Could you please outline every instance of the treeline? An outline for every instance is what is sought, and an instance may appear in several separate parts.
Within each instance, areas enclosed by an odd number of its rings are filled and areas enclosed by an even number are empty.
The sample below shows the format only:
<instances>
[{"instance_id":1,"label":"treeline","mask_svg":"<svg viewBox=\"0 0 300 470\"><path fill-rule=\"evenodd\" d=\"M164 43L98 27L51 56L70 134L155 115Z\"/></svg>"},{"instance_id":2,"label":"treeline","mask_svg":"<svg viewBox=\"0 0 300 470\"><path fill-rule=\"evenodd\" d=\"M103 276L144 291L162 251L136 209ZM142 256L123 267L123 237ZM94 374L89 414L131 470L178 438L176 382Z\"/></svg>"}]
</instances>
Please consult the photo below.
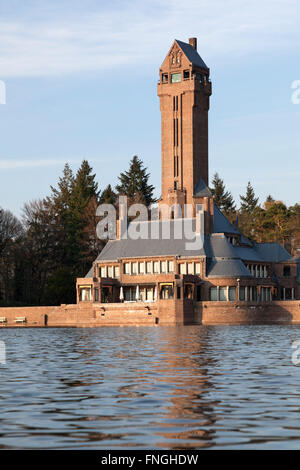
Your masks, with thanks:
<instances>
[{"instance_id":1,"label":"treeline","mask_svg":"<svg viewBox=\"0 0 300 470\"><path fill-rule=\"evenodd\" d=\"M239 228L248 238L258 242L280 242L292 255L300 257L300 203L287 207L282 201L274 200L270 194L262 205L261 205L250 182L248 182L244 195L240 195L240 206L237 210L236 204L230 192L226 188L223 180L222 180L217 173L213 176L211 191L214 197L215 202L232 223L238 222Z\"/></svg>"},{"instance_id":2,"label":"treeline","mask_svg":"<svg viewBox=\"0 0 300 470\"><path fill-rule=\"evenodd\" d=\"M114 190L110 184L100 192L96 177L88 162L84 160L75 175L67 163L56 187L50 187L50 194L46 198L29 202L23 206L21 221L9 211L0 208L0 305L56 305L62 303L72 303L76 301L75 283L77 277L84 277L89 270L93 262L105 244L95 236L97 223L96 209L100 203L115 204L117 207L118 195L127 195L132 202L140 202L148 206L156 201L153 196L154 188L149 182L149 175L141 160L136 155L130 162L128 171L120 174L119 183Z\"/></svg>"},{"instance_id":3,"label":"treeline","mask_svg":"<svg viewBox=\"0 0 300 470\"><path fill-rule=\"evenodd\" d=\"M149 182L150 176L142 161L135 155L130 162L128 170L120 174L115 188L109 185L101 191L92 168L85 159L75 175L67 163L56 186L50 187L49 196L43 199L29 202L24 205L20 220L9 211L0 208L0 305L57 305L61 303L74 303L76 299L75 286L76 278L85 276L97 256L105 244L95 236L97 223L96 209L100 203L114 204L118 213L118 195L126 195L129 199L129 203L144 203L147 207L156 202L154 195L154 188ZM280 242L294 255L300 256L300 204L288 207L280 201L275 201L270 195L261 206L249 181L244 195L240 195L240 205L238 209L230 192L226 188L223 180L215 173L212 183L211 190L216 203L231 222L236 223L237 219L241 231L250 239L260 242Z\"/></svg>"}]
</instances>

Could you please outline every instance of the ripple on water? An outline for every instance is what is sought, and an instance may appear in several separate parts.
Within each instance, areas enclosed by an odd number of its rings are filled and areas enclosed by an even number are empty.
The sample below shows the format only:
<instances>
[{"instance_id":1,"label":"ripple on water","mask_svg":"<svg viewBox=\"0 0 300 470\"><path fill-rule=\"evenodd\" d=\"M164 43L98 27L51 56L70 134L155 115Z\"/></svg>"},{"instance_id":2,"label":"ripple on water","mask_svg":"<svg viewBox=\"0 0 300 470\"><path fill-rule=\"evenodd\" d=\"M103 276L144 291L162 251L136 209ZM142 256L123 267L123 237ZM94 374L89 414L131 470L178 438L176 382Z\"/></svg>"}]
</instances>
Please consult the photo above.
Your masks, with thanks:
<instances>
[{"instance_id":1,"label":"ripple on water","mask_svg":"<svg viewBox=\"0 0 300 470\"><path fill-rule=\"evenodd\" d=\"M0 339L6 342L7 364L0 366L0 387L1 410L0 421L0 448L102 448L106 449L133 448L149 449L252 448L300 448L300 369L291 363L291 343L300 337L300 328L296 326L184 326L186 327L74 329L8 329L0 331Z\"/></svg>"}]
</instances>

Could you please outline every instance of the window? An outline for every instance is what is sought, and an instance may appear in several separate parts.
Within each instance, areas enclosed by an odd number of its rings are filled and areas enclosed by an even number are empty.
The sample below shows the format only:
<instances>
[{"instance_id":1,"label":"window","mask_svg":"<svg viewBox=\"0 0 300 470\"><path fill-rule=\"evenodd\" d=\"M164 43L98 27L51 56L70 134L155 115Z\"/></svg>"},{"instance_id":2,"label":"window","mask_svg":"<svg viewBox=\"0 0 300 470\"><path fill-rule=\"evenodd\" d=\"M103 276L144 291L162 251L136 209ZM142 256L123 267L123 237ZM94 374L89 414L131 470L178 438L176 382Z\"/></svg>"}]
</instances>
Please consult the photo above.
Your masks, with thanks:
<instances>
[{"instance_id":1,"label":"window","mask_svg":"<svg viewBox=\"0 0 300 470\"><path fill-rule=\"evenodd\" d=\"M105 278L106 276L106 268L105 266L101 266L100 269L100 276L101 278Z\"/></svg>"},{"instance_id":2,"label":"window","mask_svg":"<svg viewBox=\"0 0 300 470\"><path fill-rule=\"evenodd\" d=\"M180 299L181 297L181 287L179 286L177 286L177 299Z\"/></svg>"},{"instance_id":3,"label":"window","mask_svg":"<svg viewBox=\"0 0 300 470\"><path fill-rule=\"evenodd\" d=\"M173 143L174 147L178 147L178 118L174 118L173 121Z\"/></svg>"},{"instance_id":4,"label":"window","mask_svg":"<svg viewBox=\"0 0 300 470\"><path fill-rule=\"evenodd\" d=\"M200 263L196 263L195 266L195 273L196 275L200 275L200 274L201 270L200 272L201 266L200 268Z\"/></svg>"},{"instance_id":5,"label":"window","mask_svg":"<svg viewBox=\"0 0 300 470\"><path fill-rule=\"evenodd\" d=\"M214 287L210 288L210 300L213 301L217 301L218 299L218 291L217 287Z\"/></svg>"},{"instance_id":6,"label":"window","mask_svg":"<svg viewBox=\"0 0 300 470\"><path fill-rule=\"evenodd\" d=\"M257 288L258 287L254 286L252 291L252 295L253 301L257 301L258 296L257 292Z\"/></svg>"},{"instance_id":7,"label":"window","mask_svg":"<svg viewBox=\"0 0 300 470\"><path fill-rule=\"evenodd\" d=\"M154 273L157 273L155 274L159 273L159 263L160 262L156 261L154 263Z\"/></svg>"},{"instance_id":8,"label":"window","mask_svg":"<svg viewBox=\"0 0 300 470\"><path fill-rule=\"evenodd\" d=\"M183 74L183 78L185 79L189 79L190 75L190 74L189 70L184 70Z\"/></svg>"},{"instance_id":9,"label":"window","mask_svg":"<svg viewBox=\"0 0 300 470\"><path fill-rule=\"evenodd\" d=\"M135 301L136 299L136 288L132 287L125 287L124 290L124 300L127 301Z\"/></svg>"},{"instance_id":10,"label":"window","mask_svg":"<svg viewBox=\"0 0 300 470\"><path fill-rule=\"evenodd\" d=\"M289 266L284 266L283 269L283 276L286 277L290 277L291 275L291 267Z\"/></svg>"},{"instance_id":11,"label":"window","mask_svg":"<svg viewBox=\"0 0 300 470\"><path fill-rule=\"evenodd\" d=\"M175 74L171 74L171 83L177 83L181 81L181 73L173 73ZM174 61L173 63L175 63Z\"/></svg>"},{"instance_id":12,"label":"window","mask_svg":"<svg viewBox=\"0 0 300 470\"><path fill-rule=\"evenodd\" d=\"M220 287L219 290L219 300L222 301L226 301L227 299L227 287Z\"/></svg>"},{"instance_id":13,"label":"window","mask_svg":"<svg viewBox=\"0 0 300 470\"><path fill-rule=\"evenodd\" d=\"M162 83L167 83L168 81L168 74L162 74Z\"/></svg>"},{"instance_id":14,"label":"window","mask_svg":"<svg viewBox=\"0 0 300 470\"><path fill-rule=\"evenodd\" d=\"M169 273L173 273L174 271L174 263L173 261L169 261L168 264L168 269Z\"/></svg>"},{"instance_id":15,"label":"window","mask_svg":"<svg viewBox=\"0 0 300 470\"><path fill-rule=\"evenodd\" d=\"M162 261L161 264L161 273L166 273L167 271L167 261Z\"/></svg>"},{"instance_id":16,"label":"window","mask_svg":"<svg viewBox=\"0 0 300 470\"><path fill-rule=\"evenodd\" d=\"M146 300L149 301L153 301L154 299L153 293L153 289L151 286L150 288L146 288Z\"/></svg>"},{"instance_id":17,"label":"window","mask_svg":"<svg viewBox=\"0 0 300 470\"><path fill-rule=\"evenodd\" d=\"M181 263L180 265L179 263L179 268L180 274L186 274L186 263Z\"/></svg>"},{"instance_id":18,"label":"window","mask_svg":"<svg viewBox=\"0 0 300 470\"><path fill-rule=\"evenodd\" d=\"M140 300L144 302L146 299L146 289L143 287L141 287L139 293L140 291Z\"/></svg>"},{"instance_id":19,"label":"window","mask_svg":"<svg viewBox=\"0 0 300 470\"><path fill-rule=\"evenodd\" d=\"M194 284L188 284L186 283L184 287L184 298L186 299L193 300L194 298Z\"/></svg>"},{"instance_id":20,"label":"window","mask_svg":"<svg viewBox=\"0 0 300 470\"><path fill-rule=\"evenodd\" d=\"M239 300L241 301L245 301L245 287L240 287L239 292Z\"/></svg>"},{"instance_id":21,"label":"window","mask_svg":"<svg viewBox=\"0 0 300 470\"><path fill-rule=\"evenodd\" d=\"M166 300L171 299L173 299L174 294L173 293L173 284L171 283L169 284L160 284L160 299Z\"/></svg>"},{"instance_id":22,"label":"window","mask_svg":"<svg viewBox=\"0 0 300 470\"><path fill-rule=\"evenodd\" d=\"M135 275L137 274L137 263L132 263L132 274Z\"/></svg>"},{"instance_id":23,"label":"window","mask_svg":"<svg viewBox=\"0 0 300 470\"><path fill-rule=\"evenodd\" d=\"M152 272L152 262L150 261L151 262L147 262L146 265L146 270L147 274L151 274Z\"/></svg>"},{"instance_id":24,"label":"window","mask_svg":"<svg viewBox=\"0 0 300 470\"><path fill-rule=\"evenodd\" d=\"M124 263L124 274L130 274L130 263Z\"/></svg>"},{"instance_id":25,"label":"window","mask_svg":"<svg viewBox=\"0 0 300 470\"><path fill-rule=\"evenodd\" d=\"M114 269L114 277L118 278L120 274L119 266L115 266Z\"/></svg>"},{"instance_id":26,"label":"window","mask_svg":"<svg viewBox=\"0 0 300 470\"><path fill-rule=\"evenodd\" d=\"M236 299L236 288L234 286L230 286L229 289L229 301L235 301Z\"/></svg>"},{"instance_id":27,"label":"window","mask_svg":"<svg viewBox=\"0 0 300 470\"><path fill-rule=\"evenodd\" d=\"M98 302L99 300L99 290L100 289L96 288L94 290L94 296L95 302Z\"/></svg>"},{"instance_id":28,"label":"window","mask_svg":"<svg viewBox=\"0 0 300 470\"><path fill-rule=\"evenodd\" d=\"M174 181L174 190L178 190L179 185L178 187L178 181Z\"/></svg>"},{"instance_id":29,"label":"window","mask_svg":"<svg viewBox=\"0 0 300 470\"><path fill-rule=\"evenodd\" d=\"M113 277L113 266L109 266L108 269L108 277L111 278Z\"/></svg>"},{"instance_id":30,"label":"window","mask_svg":"<svg viewBox=\"0 0 300 470\"><path fill-rule=\"evenodd\" d=\"M188 274L193 275L194 273L194 267L193 263L188 263Z\"/></svg>"},{"instance_id":31,"label":"window","mask_svg":"<svg viewBox=\"0 0 300 470\"><path fill-rule=\"evenodd\" d=\"M92 290L91 286L81 286L83 287L79 287L79 300L82 301L91 301L92 299Z\"/></svg>"},{"instance_id":32,"label":"window","mask_svg":"<svg viewBox=\"0 0 300 470\"><path fill-rule=\"evenodd\" d=\"M139 272L140 274L144 274L144 267L145 267L143 262L139 262Z\"/></svg>"}]
</instances>

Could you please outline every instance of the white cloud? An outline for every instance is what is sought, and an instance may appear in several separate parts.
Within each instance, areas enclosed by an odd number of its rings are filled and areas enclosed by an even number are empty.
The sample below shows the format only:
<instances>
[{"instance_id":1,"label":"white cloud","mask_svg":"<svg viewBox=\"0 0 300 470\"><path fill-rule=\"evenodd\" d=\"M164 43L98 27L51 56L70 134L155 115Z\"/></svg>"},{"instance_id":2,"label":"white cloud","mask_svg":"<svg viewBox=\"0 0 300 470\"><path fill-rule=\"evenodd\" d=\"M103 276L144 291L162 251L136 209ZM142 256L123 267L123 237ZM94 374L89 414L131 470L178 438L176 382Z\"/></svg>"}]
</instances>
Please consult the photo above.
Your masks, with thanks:
<instances>
[{"instance_id":1,"label":"white cloud","mask_svg":"<svg viewBox=\"0 0 300 470\"><path fill-rule=\"evenodd\" d=\"M84 8L76 2L63 2L65 9L60 8L58 3L52 1L52 9L41 10L37 16L31 3L32 10L14 12L14 16L7 15L0 23L0 77L57 75L102 70L124 65L143 66L148 63L157 64L175 37L185 40L190 36L198 36L201 49L205 50L205 57L229 57L233 52L241 56L263 50L277 53L279 49L290 48L300 43L298 28L300 20L300 8L297 0L226 0L185 0L136 1L123 2L119 5L105 6L100 2L89 2L94 8Z\"/></svg>"}]
</instances>

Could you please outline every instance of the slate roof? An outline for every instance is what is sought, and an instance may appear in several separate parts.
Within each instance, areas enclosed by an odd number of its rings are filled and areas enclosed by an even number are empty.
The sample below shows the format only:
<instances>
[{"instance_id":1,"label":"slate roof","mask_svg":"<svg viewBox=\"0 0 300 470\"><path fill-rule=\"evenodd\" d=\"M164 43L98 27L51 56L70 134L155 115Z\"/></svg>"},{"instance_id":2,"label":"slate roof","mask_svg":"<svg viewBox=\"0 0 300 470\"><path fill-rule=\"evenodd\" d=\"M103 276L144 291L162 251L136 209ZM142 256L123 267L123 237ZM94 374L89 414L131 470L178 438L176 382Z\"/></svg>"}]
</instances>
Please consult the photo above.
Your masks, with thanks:
<instances>
[{"instance_id":1,"label":"slate roof","mask_svg":"<svg viewBox=\"0 0 300 470\"><path fill-rule=\"evenodd\" d=\"M146 238L114 240L108 242L97 258L100 261L112 261L125 258L144 258L154 256L162 256L197 257L205 256L207 260L207 277L252 277L250 273L243 262L279 262L288 261L292 259L288 252L278 243L253 243L241 234L237 227L233 226L215 205L214 233L207 235L198 238L198 245L187 245L196 240L191 238L195 233L196 223L195 219L178 219L166 221L147 222L133 222L129 225L136 233L144 232ZM224 233L240 234L242 238L242 245L234 246L228 240ZM151 237L153 227L157 227L156 238ZM86 277L91 277L93 273L91 268ZM298 276L300 282L300 261L298 267ZM170 232L166 229L170 222ZM188 227L189 232L185 231Z\"/></svg>"},{"instance_id":2,"label":"slate roof","mask_svg":"<svg viewBox=\"0 0 300 470\"><path fill-rule=\"evenodd\" d=\"M200 56L198 52L188 43L183 42L179 40L176 40L177 43L190 62L195 65L208 70L208 67Z\"/></svg>"},{"instance_id":3,"label":"slate roof","mask_svg":"<svg viewBox=\"0 0 300 470\"><path fill-rule=\"evenodd\" d=\"M250 272L245 266L243 262L239 259L227 259L223 260L217 259L213 259L208 263L206 276L210 278L215 277L230 277L228 278L252 277Z\"/></svg>"},{"instance_id":4,"label":"slate roof","mask_svg":"<svg viewBox=\"0 0 300 470\"><path fill-rule=\"evenodd\" d=\"M196 187L194 197L208 197L212 196L212 194L210 190L205 183L202 178L200 178Z\"/></svg>"}]
</instances>

